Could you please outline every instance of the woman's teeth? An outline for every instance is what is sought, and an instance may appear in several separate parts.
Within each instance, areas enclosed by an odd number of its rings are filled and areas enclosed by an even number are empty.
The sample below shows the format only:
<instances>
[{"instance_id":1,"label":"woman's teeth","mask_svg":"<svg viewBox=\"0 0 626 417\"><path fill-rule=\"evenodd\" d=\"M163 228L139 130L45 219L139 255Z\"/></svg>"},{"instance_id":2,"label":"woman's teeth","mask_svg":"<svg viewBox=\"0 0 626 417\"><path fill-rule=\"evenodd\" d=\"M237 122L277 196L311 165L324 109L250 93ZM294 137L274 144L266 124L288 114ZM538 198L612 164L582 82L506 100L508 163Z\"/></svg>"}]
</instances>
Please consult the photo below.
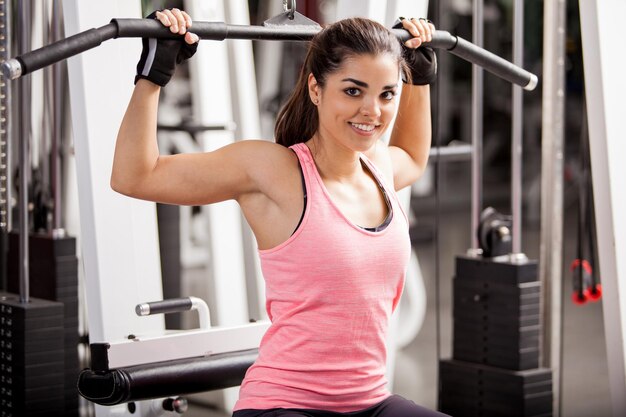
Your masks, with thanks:
<instances>
[{"instance_id":1,"label":"woman's teeth","mask_svg":"<svg viewBox=\"0 0 626 417\"><path fill-rule=\"evenodd\" d=\"M367 132L371 131L375 129L375 126L373 125L361 124L351 123L353 126L360 130L367 131Z\"/></svg>"}]
</instances>

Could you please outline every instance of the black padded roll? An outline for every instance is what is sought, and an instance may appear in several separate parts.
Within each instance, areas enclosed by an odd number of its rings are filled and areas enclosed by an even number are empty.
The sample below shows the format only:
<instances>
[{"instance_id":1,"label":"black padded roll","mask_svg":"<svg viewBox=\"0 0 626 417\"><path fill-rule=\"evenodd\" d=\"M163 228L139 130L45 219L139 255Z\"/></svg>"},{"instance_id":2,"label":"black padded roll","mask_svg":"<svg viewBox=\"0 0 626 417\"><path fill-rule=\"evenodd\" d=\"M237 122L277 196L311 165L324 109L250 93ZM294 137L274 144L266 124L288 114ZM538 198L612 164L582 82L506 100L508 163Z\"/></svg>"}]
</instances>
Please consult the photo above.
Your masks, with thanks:
<instances>
[{"instance_id":1,"label":"black padded roll","mask_svg":"<svg viewBox=\"0 0 626 417\"><path fill-rule=\"evenodd\" d=\"M81 395L88 400L101 405L114 405L122 403L208 391L240 385L248 368L253 364L258 355L258 349L250 350L163 362L139 365L98 373L88 369L82 371L78 380L78 389Z\"/></svg>"}]
</instances>

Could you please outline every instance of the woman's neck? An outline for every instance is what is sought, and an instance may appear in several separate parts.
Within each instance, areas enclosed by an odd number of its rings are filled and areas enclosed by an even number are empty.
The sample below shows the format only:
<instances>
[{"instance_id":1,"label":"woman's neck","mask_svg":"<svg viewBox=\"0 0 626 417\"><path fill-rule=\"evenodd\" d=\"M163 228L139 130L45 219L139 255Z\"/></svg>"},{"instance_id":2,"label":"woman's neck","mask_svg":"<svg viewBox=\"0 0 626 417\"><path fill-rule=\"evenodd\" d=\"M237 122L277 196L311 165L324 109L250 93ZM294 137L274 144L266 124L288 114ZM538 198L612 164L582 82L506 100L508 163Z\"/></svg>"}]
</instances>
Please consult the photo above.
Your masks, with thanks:
<instances>
[{"instance_id":1,"label":"woman's neck","mask_svg":"<svg viewBox=\"0 0 626 417\"><path fill-rule=\"evenodd\" d=\"M305 142L311 152L314 160L319 172L323 179L333 180L341 182L345 182L354 180L356 176L364 172L361 164L359 151L357 152L342 146L332 139L325 139L319 131L314 134L312 138Z\"/></svg>"}]
</instances>

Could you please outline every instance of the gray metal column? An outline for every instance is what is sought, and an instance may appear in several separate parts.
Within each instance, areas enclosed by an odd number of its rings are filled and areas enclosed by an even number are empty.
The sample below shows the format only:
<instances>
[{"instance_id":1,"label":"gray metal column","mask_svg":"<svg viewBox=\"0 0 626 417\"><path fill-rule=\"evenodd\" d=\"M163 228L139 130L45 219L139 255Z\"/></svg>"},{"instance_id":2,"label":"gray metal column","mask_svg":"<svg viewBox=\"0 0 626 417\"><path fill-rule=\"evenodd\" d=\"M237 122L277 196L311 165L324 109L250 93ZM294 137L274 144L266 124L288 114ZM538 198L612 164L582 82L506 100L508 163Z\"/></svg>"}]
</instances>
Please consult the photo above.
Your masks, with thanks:
<instances>
[{"instance_id":1,"label":"gray metal column","mask_svg":"<svg viewBox=\"0 0 626 417\"><path fill-rule=\"evenodd\" d=\"M479 255L479 246L476 233L478 228L483 197L482 188L482 155L483 133L483 94L484 86L483 79L484 73L482 68L476 65L472 65L472 101L471 118L472 122L471 131L471 139L473 150L471 165L472 176L471 195L471 248L469 253L473 255ZM482 47L484 43L484 18L483 14L484 4L484 0L474 0L473 5L472 42L476 45Z\"/></svg>"},{"instance_id":2,"label":"gray metal column","mask_svg":"<svg viewBox=\"0 0 626 417\"><path fill-rule=\"evenodd\" d=\"M515 256L522 254L521 223L522 225L522 188L523 170L522 166L523 154L523 104L522 87L513 84L512 89L512 119L511 170L511 203L512 225L512 254ZM514 4L513 21L513 63L523 68L524 22L524 4L523 0L515 0Z\"/></svg>"},{"instance_id":3,"label":"gray metal column","mask_svg":"<svg viewBox=\"0 0 626 417\"><path fill-rule=\"evenodd\" d=\"M30 298L29 283L29 255L28 192L30 172L30 164L29 151L31 126L30 125L30 97L31 77L20 78L18 83L20 112L19 141L19 214L19 246L20 266L19 271L20 293L20 303L28 303ZM31 5L29 0L18 2L19 39L18 44L19 54L30 50Z\"/></svg>"},{"instance_id":4,"label":"gray metal column","mask_svg":"<svg viewBox=\"0 0 626 417\"><path fill-rule=\"evenodd\" d=\"M7 234L10 227L10 189L9 146L12 125L11 120L10 83L6 81L4 77L0 77L0 82L0 268L0 288L6 288L7 284L6 279L6 271L8 243L8 238ZM10 40L11 6L10 1L6 0L0 0L0 60L4 61L10 58L11 54Z\"/></svg>"},{"instance_id":5,"label":"gray metal column","mask_svg":"<svg viewBox=\"0 0 626 417\"><path fill-rule=\"evenodd\" d=\"M562 274L563 194L563 147L564 125L564 57L565 35L565 16L566 4L564 0L544 1L544 36L542 116L542 162L541 209L540 279L543 287L542 311L543 321L540 351L542 355L541 365L553 369L554 417L560 415L560 370L561 366L562 288L561 278Z\"/></svg>"},{"instance_id":6,"label":"gray metal column","mask_svg":"<svg viewBox=\"0 0 626 417\"><path fill-rule=\"evenodd\" d=\"M52 232L55 237L60 237L65 235L62 219L62 204L63 200L62 191L62 167L61 153L63 148L64 136L65 113L67 109L65 97L66 91L67 69L66 62L64 61L55 64L52 68L52 78L53 82L52 91L53 100L52 119L53 132L52 133L51 156L51 175L52 195L54 203L52 222ZM62 0L53 0L52 9L51 27L53 42L64 38Z\"/></svg>"}]
</instances>

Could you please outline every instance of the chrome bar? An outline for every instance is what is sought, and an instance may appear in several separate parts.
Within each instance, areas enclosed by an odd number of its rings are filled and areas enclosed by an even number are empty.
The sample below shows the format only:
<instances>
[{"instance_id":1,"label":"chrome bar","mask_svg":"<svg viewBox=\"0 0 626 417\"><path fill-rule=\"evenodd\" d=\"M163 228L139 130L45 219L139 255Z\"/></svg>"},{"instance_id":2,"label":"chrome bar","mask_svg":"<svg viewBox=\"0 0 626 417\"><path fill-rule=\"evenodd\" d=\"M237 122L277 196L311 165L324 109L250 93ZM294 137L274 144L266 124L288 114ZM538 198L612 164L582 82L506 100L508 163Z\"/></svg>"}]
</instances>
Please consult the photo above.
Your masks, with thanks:
<instances>
[{"instance_id":1,"label":"chrome bar","mask_svg":"<svg viewBox=\"0 0 626 417\"><path fill-rule=\"evenodd\" d=\"M473 64L472 71L472 80L471 141L474 152L472 154L471 181L471 248L469 253L473 255L479 254L479 246L477 234L483 197L482 192L482 162L483 118L483 69ZM484 40L484 18L483 14L484 4L483 0L473 0L472 42L479 47L482 47Z\"/></svg>"},{"instance_id":2,"label":"chrome bar","mask_svg":"<svg viewBox=\"0 0 626 417\"><path fill-rule=\"evenodd\" d=\"M522 231L522 191L523 169L522 165L523 157L523 103L522 88L513 84L512 89L512 129L511 160L511 203L512 225L512 254L518 254L522 253L522 241L521 237ZM523 0L515 0L513 12L513 63L516 65L523 65L524 13L524 7Z\"/></svg>"},{"instance_id":3,"label":"chrome bar","mask_svg":"<svg viewBox=\"0 0 626 417\"><path fill-rule=\"evenodd\" d=\"M20 303L28 303L30 298L29 287L29 239L28 193L30 172L29 148L30 144L30 117L31 113L30 104L30 92L31 82L30 78L20 80L19 86L20 120L19 172L19 200L18 204L19 218L19 248L20 264L19 271ZM17 10L18 16L19 28L18 50L25 51L30 47L31 7L30 0L19 1Z\"/></svg>"},{"instance_id":4,"label":"chrome bar","mask_svg":"<svg viewBox=\"0 0 626 417\"><path fill-rule=\"evenodd\" d=\"M51 162L53 209L52 229L55 236L59 237L64 235L62 218L62 164L61 156L64 140L64 128L66 107L65 96L67 73L66 62L57 62L53 67L53 100L54 100L52 121L53 127L52 131ZM52 36L55 41L62 40L64 35L63 24L62 0L53 0L51 24L52 26Z\"/></svg>"}]
</instances>

